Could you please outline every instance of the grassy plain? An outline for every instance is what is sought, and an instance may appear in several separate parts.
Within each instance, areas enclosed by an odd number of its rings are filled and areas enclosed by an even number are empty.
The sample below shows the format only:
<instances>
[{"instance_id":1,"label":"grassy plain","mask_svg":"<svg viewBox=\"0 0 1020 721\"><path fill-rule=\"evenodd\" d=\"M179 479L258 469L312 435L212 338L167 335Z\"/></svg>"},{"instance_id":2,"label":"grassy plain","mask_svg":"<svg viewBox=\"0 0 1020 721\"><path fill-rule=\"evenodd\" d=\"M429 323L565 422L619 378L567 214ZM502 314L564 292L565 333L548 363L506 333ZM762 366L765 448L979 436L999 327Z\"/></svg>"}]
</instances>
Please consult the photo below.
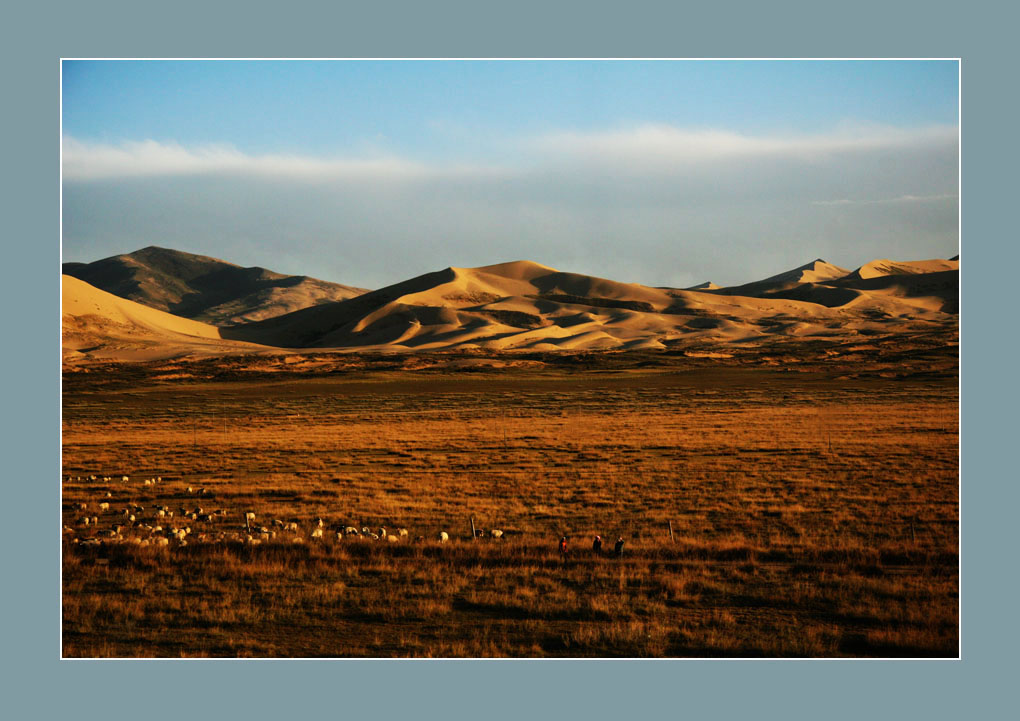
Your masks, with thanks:
<instances>
[{"instance_id":1,"label":"grassy plain","mask_svg":"<svg viewBox=\"0 0 1020 721\"><path fill-rule=\"evenodd\" d=\"M292 374L238 372L210 380L186 364L156 372L122 365L65 376L63 414L63 594L64 656L625 656L956 656L958 652L958 396L956 375L942 372L905 377L849 376L818 367L789 373L768 366L691 360L668 365L590 368L540 366L491 370L362 370ZM161 526L192 526L187 545L83 544L123 522L123 509L141 505L136 523L155 525L154 507L228 511L215 522L163 518ZM243 531L245 510L300 526L260 545L213 540ZM335 537L333 526L407 527L410 536L394 544ZM590 540L599 532L610 549L618 535L626 539L622 558L593 555ZM506 530L504 539L470 539L470 518L480 528ZM322 541L308 538L317 517L326 525ZM571 552L562 560L555 546L567 534ZM140 527L121 529L121 537L153 535ZM96 513L98 525L81 526L79 517ZM445 545L434 540L441 529L452 537Z\"/></svg>"}]
</instances>

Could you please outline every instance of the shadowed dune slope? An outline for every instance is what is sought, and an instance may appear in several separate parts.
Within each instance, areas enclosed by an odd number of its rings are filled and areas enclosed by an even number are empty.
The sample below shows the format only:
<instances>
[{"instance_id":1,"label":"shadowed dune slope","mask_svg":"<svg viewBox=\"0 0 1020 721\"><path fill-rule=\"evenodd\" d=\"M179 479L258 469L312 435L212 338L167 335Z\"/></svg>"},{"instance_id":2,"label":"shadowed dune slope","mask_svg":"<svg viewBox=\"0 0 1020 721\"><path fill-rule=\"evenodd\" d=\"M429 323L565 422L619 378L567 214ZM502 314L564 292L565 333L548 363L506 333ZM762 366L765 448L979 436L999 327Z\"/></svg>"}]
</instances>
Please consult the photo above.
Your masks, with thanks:
<instances>
[{"instance_id":1,"label":"shadowed dune slope","mask_svg":"<svg viewBox=\"0 0 1020 721\"><path fill-rule=\"evenodd\" d=\"M561 271L526 260L474 268L449 267L343 301L321 305L255 323L223 329L224 337L275 346L380 350L441 350L452 349L521 350L667 348L694 341L701 343L757 344L790 336L828 339L895 330L895 323L915 329L955 325L952 278L933 278L939 273L907 276L841 280L851 274L821 260L742 288L758 295L739 295L733 287L722 291L657 288Z\"/></svg>"},{"instance_id":2,"label":"shadowed dune slope","mask_svg":"<svg viewBox=\"0 0 1020 721\"><path fill-rule=\"evenodd\" d=\"M115 256L87 264L64 263L63 272L113 294L176 315L216 325L232 325L281 315L321 303L341 300L363 294L365 290L302 276L289 276L259 267L242 267L214 258L151 246L129 254Z\"/></svg>"}]
</instances>

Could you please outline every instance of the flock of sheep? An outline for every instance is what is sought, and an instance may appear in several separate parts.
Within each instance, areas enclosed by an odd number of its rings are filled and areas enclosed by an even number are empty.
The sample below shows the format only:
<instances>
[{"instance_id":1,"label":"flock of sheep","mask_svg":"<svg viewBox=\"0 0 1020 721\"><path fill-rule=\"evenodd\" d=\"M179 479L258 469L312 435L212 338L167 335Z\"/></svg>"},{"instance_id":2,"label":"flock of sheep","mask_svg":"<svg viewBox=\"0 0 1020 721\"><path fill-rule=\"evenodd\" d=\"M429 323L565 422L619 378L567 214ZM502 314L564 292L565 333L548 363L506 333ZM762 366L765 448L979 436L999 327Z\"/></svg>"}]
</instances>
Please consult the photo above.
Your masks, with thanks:
<instances>
[{"instance_id":1,"label":"flock of sheep","mask_svg":"<svg viewBox=\"0 0 1020 721\"><path fill-rule=\"evenodd\" d=\"M255 511L244 511L237 523L231 524L232 512L226 509L207 510L199 506L183 506L173 509L166 505L154 505L147 507L134 503L114 505L111 491L106 491L105 497L90 504L85 502L70 504L69 511L78 518L63 529L70 542L83 545L98 545L118 543L131 543L144 546L186 545L190 542L207 543L233 542L254 545L272 541L295 543L322 541L328 537L340 541L346 538L397 543L410 539L410 532L405 527L392 530L347 524L328 524L319 517L313 522L310 529L302 529L298 522L272 518L264 525L260 525ZM66 478L68 482L112 481L114 477L90 475ZM162 477L156 476L142 480L143 487L162 483ZM207 490L188 487L186 492L190 495L208 496ZM440 543L450 541L450 534L441 530L434 538ZM492 529L487 534L490 538L499 539L505 535L501 529ZM425 542L425 536L415 536L416 542ZM121 476L119 481L130 482L130 476ZM476 530L478 536L487 535Z\"/></svg>"}]
</instances>

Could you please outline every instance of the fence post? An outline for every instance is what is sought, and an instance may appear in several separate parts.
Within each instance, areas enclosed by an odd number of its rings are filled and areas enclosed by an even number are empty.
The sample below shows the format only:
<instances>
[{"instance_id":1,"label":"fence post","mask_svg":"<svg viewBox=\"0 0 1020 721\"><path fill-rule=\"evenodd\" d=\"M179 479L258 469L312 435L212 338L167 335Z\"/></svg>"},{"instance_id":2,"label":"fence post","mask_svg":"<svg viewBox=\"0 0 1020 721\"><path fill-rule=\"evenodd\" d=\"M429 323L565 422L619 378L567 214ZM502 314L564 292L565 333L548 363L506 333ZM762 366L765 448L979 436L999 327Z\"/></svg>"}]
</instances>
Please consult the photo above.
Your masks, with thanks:
<instances>
[{"instance_id":1,"label":"fence post","mask_svg":"<svg viewBox=\"0 0 1020 721\"><path fill-rule=\"evenodd\" d=\"M474 521L473 516L470 517L471 537L473 541L476 538L476 534Z\"/></svg>"}]
</instances>

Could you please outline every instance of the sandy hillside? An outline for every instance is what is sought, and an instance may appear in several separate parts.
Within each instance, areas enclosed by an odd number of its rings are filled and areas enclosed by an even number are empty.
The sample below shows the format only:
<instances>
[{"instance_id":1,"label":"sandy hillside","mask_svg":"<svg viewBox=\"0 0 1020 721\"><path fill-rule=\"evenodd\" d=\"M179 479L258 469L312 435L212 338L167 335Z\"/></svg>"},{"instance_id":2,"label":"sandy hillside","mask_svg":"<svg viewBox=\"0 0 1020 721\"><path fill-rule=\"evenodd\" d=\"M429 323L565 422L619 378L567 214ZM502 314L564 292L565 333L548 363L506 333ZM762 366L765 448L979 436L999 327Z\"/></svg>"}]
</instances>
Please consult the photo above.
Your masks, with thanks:
<instances>
[{"instance_id":1,"label":"sandy hillside","mask_svg":"<svg viewBox=\"0 0 1020 721\"><path fill-rule=\"evenodd\" d=\"M220 328L163 312L116 296L70 276L62 275L62 324L65 361L93 359L145 360L192 354L216 354L256 349L249 344L223 340Z\"/></svg>"},{"instance_id":2,"label":"sandy hillside","mask_svg":"<svg viewBox=\"0 0 1020 721\"><path fill-rule=\"evenodd\" d=\"M115 256L90 263L64 263L64 274L73 276L110 293L169 313L215 325L233 325L282 315L317 304L347 299L365 293L364 289L328 282L305 276L290 276L259 267L243 267L211 257L151 246L128 254Z\"/></svg>"},{"instance_id":3,"label":"sandy hillside","mask_svg":"<svg viewBox=\"0 0 1020 721\"><path fill-rule=\"evenodd\" d=\"M224 336L275 346L380 350L437 350L476 348L488 350L547 350L669 348L695 342L705 344L760 344L792 337L825 339L953 325L951 279L943 278L930 287L931 295L903 290L897 281L865 287L834 284L851 272L820 260L740 288L758 295L739 295L736 288L698 291L656 288L565 272L526 260L474 268L444 268L346 301L309 308L284 316L224 330ZM936 277L937 273L914 276L915 280Z\"/></svg>"},{"instance_id":4,"label":"sandy hillside","mask_svg":"<svg viewBox=\"0 0 1020 721\"><path fill-rule=\"evenodd\" d=\"M915 275L957 270L959 269L959 259L949 260L938 259L915 261L897 262L886 259L878 259L866 264L849 274L847 278L869 279L894 275Z\"/></svg>"}]
</instances>

